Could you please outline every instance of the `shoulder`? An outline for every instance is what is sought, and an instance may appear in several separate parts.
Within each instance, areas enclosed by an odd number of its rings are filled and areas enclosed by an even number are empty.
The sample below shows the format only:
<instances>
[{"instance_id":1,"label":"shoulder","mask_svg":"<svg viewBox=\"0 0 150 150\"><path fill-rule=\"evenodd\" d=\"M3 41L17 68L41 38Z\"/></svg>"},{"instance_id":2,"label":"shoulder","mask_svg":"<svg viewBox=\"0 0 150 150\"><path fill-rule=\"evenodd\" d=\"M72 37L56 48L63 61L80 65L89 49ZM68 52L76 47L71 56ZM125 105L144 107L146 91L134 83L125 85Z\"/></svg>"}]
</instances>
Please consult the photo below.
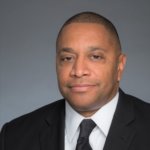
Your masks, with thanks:
<instances>
[{"instance_id":1,"label":"shoulder","mask_svg":"<svg viewBox=\"0 0 150 150\"><path fill-rule=\"evenodd\" d=\"M124 100L125 101L129 104L133 106L134 112L136 115L137 116L141 117L142 118L146 118L150 120L150 103L147 102L134 96L127 94L125 94L125 93L121 91L120 93Z\"/></svg>"},{"instance_id":2,"label":"shoulder","mask_svg":"<svg viewBox=\"0 0 150 150\"><path fill-rule=\"evenodd\" d=\"M19 149L19 146L21 150L22 149L26 147L33 149L38 149L37 145L39 136L47 130L45 129L51 129L48 127L51 127L51 123L55 124L53 125L57 127L60 121L58 120L63 120L60 118L63 118L64 114L65 106L65 101L63 100L59 100L36 110L30 113L24 115L15 119L4 125L0 133L0 149L4 147L4 145L5 145L9 146L6 148L11 149Z\"/></svg>"},{"instance_id":3,"label":"shoulder","mask_svg":"<svg viewBox=\"0 0 150 150\"><path fill-rule=\"evenodd\" d=\"M34 128L38 127L37 128L42 126L43 122L45 121L48 116L55 117L58 115L59 117L60 110L64 110L65 105L65 101L63 100L59 100L57 101L56 101L52 103L35 110L29 113L19 117L5 124L4 126L10 129L14 129L13 130L16 128L24 129L29 127L32 128L32 127Z\"/></svg>"},{"instance_id":4,"label":"shoulder","mask_svg":"<svg viewBox=\"0 0 150 150\"><path fill-rule=\"evenodd\" d=\"M150 103L147 102L134 96L127 94L126 93L126 97L131 100L137 110L142 111L142 110L145 111L150 111Z\"/></svg>"}]
</instances>

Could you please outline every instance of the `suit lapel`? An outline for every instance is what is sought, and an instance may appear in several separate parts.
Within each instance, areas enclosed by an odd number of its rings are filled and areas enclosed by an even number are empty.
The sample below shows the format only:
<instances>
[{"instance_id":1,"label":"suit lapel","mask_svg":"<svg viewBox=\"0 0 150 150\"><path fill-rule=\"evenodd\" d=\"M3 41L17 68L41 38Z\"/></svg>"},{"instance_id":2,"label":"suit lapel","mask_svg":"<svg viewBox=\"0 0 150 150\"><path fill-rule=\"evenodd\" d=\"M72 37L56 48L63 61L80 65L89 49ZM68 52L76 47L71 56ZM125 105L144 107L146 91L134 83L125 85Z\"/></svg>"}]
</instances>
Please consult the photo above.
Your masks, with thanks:
<instances>
[{"instance_id":1,"label":"suit lapel","mask_svg":"<svg viewBox=\"0 0 150 150\"><path fill-rule=\"evenodd\" d=\"M118 103L117 107L112 123L109 133L106 139L105 145L103 150L128 150L128 148L135 135L136 131L134 127L134 119L135 121L134 110L132 100L128 100L128 97L120 90L119 102ZM64 135L65 115L65 102L63 101L62 105L54 109L53 110L46 119L45 121L45 125L43 130L40 134L40 144L41 150L64 150Z\"/></svg>"},{"instance_id":2,"label":"suit lapel","mask_svg":"<svg viewBox=\"0 0 150 150\"><path fill-rule=\"evenodd\" d=\"M120 94L118 103L116 111L114 115L114 116L110 130L105 143L104 150L127 150L130 144L133 139L136 132L134 128L134 119L135 121L134 110L132 100L128 100L127 96L120 90Z\"/></svg>"},{"instance_id":3,"label":"suit lapel","mask_svg":"<svg viewBox=\"0 0 150 150\"><path fill-rule=\"evenodd\" d=\"M65 114L65 103L63 102L62 106L58 108L58 107L53 110L54 111L50 112L49 117L46 118L45 122L45 126L43 130L40 134L40 142L41 150L64 150L64 124L65 116L64 118Z\"/></svg>"}]
</instances>

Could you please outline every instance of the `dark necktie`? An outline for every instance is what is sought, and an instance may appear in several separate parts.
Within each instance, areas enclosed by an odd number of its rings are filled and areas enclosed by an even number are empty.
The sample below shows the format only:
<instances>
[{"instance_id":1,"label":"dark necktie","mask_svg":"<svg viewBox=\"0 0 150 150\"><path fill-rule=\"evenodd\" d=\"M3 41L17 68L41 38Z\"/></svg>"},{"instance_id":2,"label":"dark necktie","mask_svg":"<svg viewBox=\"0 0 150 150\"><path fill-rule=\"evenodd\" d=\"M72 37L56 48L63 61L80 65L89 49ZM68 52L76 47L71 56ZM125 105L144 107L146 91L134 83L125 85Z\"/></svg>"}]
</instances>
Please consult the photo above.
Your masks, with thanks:
<instances>
[{"instance_id":1,"label":"dark necktie","mask_svg":"<svg viewBox=\"0 0 150 150\"><path fill-rule=\"evenodd\" d=\"M89 119L85 119L81 122L80 127L80 132L77 142L76 150L92 150L92 149L89 143L89 136L92 131L96 125L93 120Z\"/></svg>"}]
</instances>

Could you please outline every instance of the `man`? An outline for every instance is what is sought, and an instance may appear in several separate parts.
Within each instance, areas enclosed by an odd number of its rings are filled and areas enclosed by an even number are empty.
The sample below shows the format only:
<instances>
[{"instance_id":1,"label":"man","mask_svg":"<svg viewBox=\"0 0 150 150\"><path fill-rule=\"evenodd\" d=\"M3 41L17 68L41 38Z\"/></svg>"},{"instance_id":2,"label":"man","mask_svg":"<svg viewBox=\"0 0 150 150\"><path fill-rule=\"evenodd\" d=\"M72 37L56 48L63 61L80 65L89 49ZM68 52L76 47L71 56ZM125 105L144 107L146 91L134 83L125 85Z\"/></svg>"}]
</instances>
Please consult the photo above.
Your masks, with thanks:
<instances>
[{"instance_id":1,"label":"man","mask_svg":"<svg viewBox=\"0 0 150 150\"><path fill-rule=\"evenodd\" d=\"M73 150L150 150L150 105L132 96L127 95L118 87L126 64L126 57L122 52L119 38L116 30L113 24L108 20L102 16L91 12L84 12L74 16L65 22L59 33L56 44L56 63L58 82L60 91L65 99L55 102L12 121L4 125L0 135L0 149L5 150Z\"/></svg>"}]
</instances>

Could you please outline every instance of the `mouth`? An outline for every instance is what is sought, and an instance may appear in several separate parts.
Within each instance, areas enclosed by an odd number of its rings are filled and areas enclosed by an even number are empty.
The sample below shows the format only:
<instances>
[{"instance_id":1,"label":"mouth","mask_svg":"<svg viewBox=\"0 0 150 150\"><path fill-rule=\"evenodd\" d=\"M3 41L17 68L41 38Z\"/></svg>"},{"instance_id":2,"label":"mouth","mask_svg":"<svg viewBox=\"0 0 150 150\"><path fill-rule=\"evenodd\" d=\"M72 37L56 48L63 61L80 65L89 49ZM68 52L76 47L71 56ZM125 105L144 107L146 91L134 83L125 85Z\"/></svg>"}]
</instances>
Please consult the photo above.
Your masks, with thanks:
<instances>
[{"instance_id":1,"label":"mouth","mask_svg":"<svg viewBox=\"0 0 150 150\"><path fill-rule=\"evenodd\" d=\"M96 86L97 85L87 84L73 84L75 85L70 85L69 87L72 92L76 92L81 93L90 91L92 88Z\"/></svg>"}]
</instances>

